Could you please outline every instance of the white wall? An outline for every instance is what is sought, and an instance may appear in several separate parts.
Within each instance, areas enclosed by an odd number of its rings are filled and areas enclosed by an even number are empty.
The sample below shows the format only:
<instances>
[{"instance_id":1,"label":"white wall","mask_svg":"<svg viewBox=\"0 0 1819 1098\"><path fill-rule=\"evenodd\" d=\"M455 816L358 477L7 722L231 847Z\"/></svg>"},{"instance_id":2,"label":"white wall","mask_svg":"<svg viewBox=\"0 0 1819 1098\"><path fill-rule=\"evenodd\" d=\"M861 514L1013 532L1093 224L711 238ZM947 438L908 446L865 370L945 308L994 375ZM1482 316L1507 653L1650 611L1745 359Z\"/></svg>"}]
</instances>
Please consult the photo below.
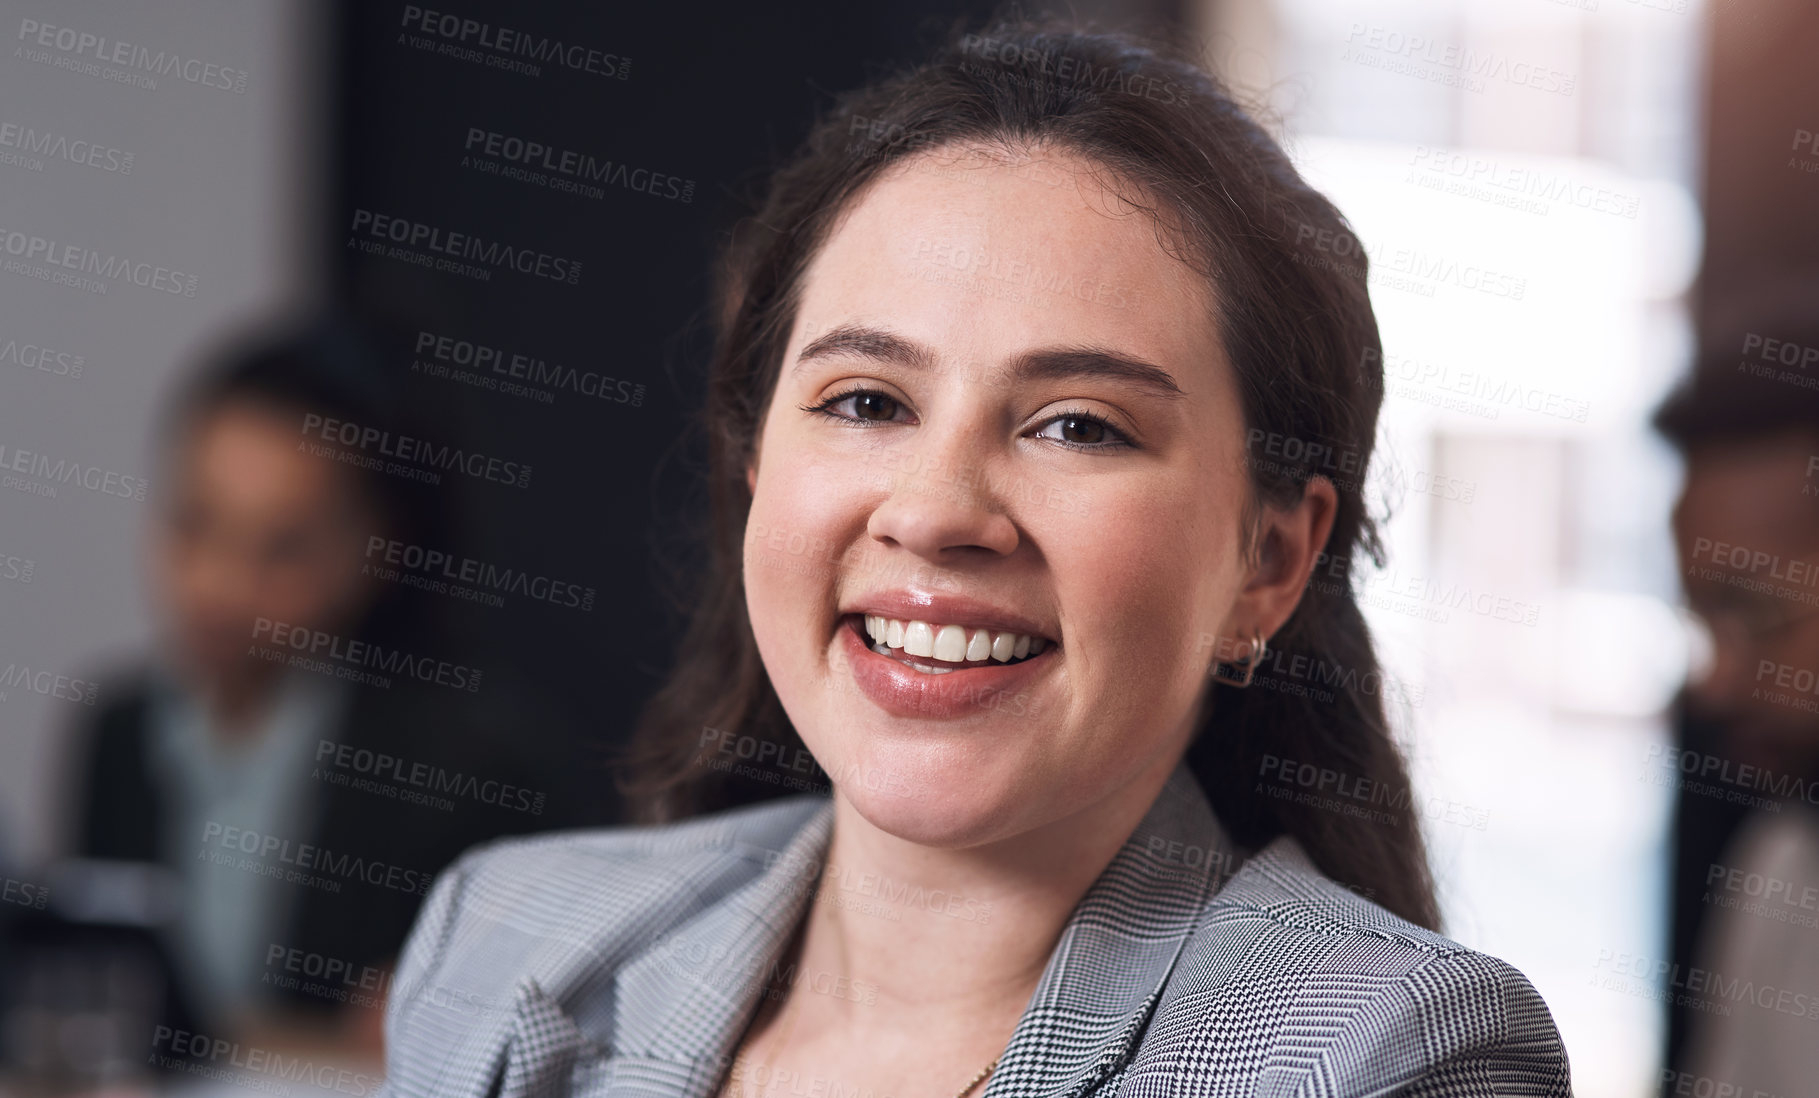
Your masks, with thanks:
<instances>
[{"instance_id":1,"label":"white wall","mask_svg":"<svg viewBox=\"0 0 1819 1098\"><path fill-rule=\"evenodd\" d=\"M31 861L50 851L66 792L60 781L71 720L85 715L80 703L39 692L15 678L23 669L82 678L140 649L150 634L138 551L155 483L145 502L55 479L58 460L131 478L152 475L150 427L175 378L224 330L298 299L318 282L302 262L303 224L322 170L314 123L326 74L312 56L322 38L303 0L6 0L0 7L0 450L0 676L11 666L14 685L0 685L0 852ZM84 275L70 245L133 265L129 275ZM53 480L14 472L21 450L50 459ZM105 293L5 267L22 262L38 271L89 278ZM162 289L176 274L194 277L194 295ZM53 243L55 265L30 249L33 236ZM48 370L31 367L39 346L57 353ZM19 479L56 487L54 498L17 486ZM33 22L58 28L43 45ZM81 357L80 376L56 372ZM156 87L117 79L135 73Z\"/></svg>"}]
</instances>

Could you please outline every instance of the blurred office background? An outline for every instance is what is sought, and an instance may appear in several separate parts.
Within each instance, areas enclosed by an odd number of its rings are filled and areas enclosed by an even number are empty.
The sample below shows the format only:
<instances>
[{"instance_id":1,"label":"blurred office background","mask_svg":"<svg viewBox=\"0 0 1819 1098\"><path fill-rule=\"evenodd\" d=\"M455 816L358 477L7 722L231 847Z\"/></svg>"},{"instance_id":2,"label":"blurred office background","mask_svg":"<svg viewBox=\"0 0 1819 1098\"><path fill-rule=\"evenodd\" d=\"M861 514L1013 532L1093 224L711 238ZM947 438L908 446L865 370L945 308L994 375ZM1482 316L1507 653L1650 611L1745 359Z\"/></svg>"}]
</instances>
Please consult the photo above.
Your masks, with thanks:
<instances>
[{"instance_id":1,"label":"blurred office background","mask_svg":"<svg viewBox=\"0 0 1819 1098\"><path fill-rule=\"evenodd\" d=\"M550 810L489 816L471 804L402 810L403 827L473 836L619 818L604 754L661 674L676 626L664 590L699 455L677 439L700 394L710 251L828 97L990 11L989 3L607 6L459 3L428 5L177 0L160 5L5 0L9 46L0 63L0 240L41 238L167 273L67 284L13 265L0 273L0 465L19 475L0 501L0 856L23 953L71 959L102 934L122 966L78 996L44 963L9 997L5 1060L23 1079L131 1089L255 1085L147 1063L144 1031L106 1028L147 962L132 929L157 921L159 885L79 864L85 737L163 636L148 558L160 489L162 417L187 377L261 334L303 330L327 313L360 317L404 422L432 425L424 436L531 468L520 482L447 476L437 495L441 540L412 542L591 593L577 601L507 592L490 601L392 583L406 648L484 671L495 697L538 700L534 721L513 703L481 737L532 736L553 764L524 778ZM1513 961L1544 993L1564 1034L1579 1095L1627 1098L1659 1092L1680 1038L1665 1002L1690 946L1675 941L1673 887L1677 692L1711 660L1713 640L1685 608L1668 521L1681 467L1648 418L1734 304L1807 279L1818 262L1819 13L1791 0L1152 0L1069 6L1116 26L1178 29L1242 93L1352 221L1371 266L1388 379L1375 492L1388 513L1389 568L1358 578L1389 669L1452 937ZM574 279L434 271L360 245L379 216L500 241L579 266ZM581 63L520 71L431 29L436 12L585 46ZM570 189L512 175L512 142L535 143L631 167L646 184ZM574 369L533 393L461 381L463 358L485 348ZM328 1061L373 1072L371 1019L312 1030ZM37 475L39 457L149 482L146 498ZM464 700L398 684L421 722Z\"/></svg>"}]
</instances>

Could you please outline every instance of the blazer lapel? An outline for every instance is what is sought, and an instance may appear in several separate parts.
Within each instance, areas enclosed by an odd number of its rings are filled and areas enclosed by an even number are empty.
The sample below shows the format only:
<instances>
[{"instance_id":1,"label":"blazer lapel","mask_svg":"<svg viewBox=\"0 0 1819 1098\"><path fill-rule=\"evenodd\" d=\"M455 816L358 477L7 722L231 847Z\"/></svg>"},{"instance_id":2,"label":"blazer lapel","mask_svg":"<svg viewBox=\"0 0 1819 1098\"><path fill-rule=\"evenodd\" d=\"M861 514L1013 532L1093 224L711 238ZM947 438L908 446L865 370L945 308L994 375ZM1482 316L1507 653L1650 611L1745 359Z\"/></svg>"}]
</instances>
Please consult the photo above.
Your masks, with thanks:
<instances>
[{"instance_id":1,"label":"blazer lapel","mask_svg":"<svg viewBox=\"0 0 1819 1098\"><path fill-rule=\"evenodd\" d=\"M639 1061L653 1069L671 1065L676 1069L666 1080L680 1098L706 1098L730 1062L745 1025L812 896L819 866L830 844L834 808L831 800L818 807L780 851L763 853L769 863L758 875L628 962L616 977L611 1035L613 1057Z\"/></svg>"},{"instance_id":2,"label":"blazer lapel","mask_svg":"<svg viewBox=\"0 0 1819 1098\"><path fill-rule=\"evenodd\" d=\"M1184 765L1178 766L1144 819L1076 908L981 1098L1077 1098L1106 1079L1128 1059L1210 897L1236 869L1237 853L1220 827L1198 783Z\"/></svg>"},{"instance_id":3,"label":"blazer lapel","mask_svg":"<svg viewBox=\"0 0 1819 1098\"><path fill-rule=\"evenodd\" d=\"M527 978L518 985L508 1047L497 1098L522 1098L547 1093L566 1084L585 1041L577 1025L555 1000L549 997L534 979Z\"/></svg>"}]
</instances>

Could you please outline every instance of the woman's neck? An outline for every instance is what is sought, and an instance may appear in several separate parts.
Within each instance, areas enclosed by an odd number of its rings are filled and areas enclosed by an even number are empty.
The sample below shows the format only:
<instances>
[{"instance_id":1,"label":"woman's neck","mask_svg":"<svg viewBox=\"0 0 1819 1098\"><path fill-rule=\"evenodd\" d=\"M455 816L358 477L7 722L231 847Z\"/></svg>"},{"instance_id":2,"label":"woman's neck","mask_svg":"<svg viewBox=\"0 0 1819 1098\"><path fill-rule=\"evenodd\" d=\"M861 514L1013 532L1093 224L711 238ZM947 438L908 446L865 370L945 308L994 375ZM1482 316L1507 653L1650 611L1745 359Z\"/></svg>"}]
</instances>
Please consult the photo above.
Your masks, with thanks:
<instances>
[{"instance_id":1,"label":"woman's neck","mask_svg":"<svg viewBox=\"0 0 1819 1098\"><path fill-rule=\"evenodd\" d=\"M800 1032L833 1025L849 1038L898 1033L925 1034L931 1043L976 1041L993 1051L1001 1049L1026 1005L1073 910L1147 813L1173 769L1172 760L1161 760L1105 799L1045 825L1001 841L959 849L933 848L893 836L871 824L844 797L836 796L834 827L828 857L803 928L793 992L810 991L795 1007Z\"/></svg>"}]
</instances>

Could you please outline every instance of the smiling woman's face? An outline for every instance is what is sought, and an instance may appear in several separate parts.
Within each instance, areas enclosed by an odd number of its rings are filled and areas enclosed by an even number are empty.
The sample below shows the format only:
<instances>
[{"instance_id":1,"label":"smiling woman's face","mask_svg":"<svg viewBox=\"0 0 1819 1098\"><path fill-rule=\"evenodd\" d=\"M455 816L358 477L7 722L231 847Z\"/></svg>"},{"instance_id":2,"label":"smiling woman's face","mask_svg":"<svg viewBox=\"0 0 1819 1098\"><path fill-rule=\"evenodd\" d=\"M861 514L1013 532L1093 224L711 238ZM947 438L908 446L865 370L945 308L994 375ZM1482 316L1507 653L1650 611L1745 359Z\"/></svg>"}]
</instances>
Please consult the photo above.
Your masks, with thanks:
<instances>
[{"instance_id":1,"label":"smiling woman's face","mask_svg":"<svg viewBox=\"0 0 1819 1098\"><path fill-rule=\"evenodd\" d=\"M1152 216L1122 203L1088 161L1057 151L1025 155L944 151L915 157L874 182L848 210L808 270L777 386L762 426L743 561L749 615L766 671L800 736L860 815L886 832L935 846L967 846L1013 836L1096 804L1180 758L1206 684L1215 636L1248 635L1254 623L1234 603L1248 578L1242 558L1244 422L1205 279L1163 249ZM935 647L917 659L865 637L865 615L905 622L909 652L933 634ZM983 655L1000 633L1031 634L1049 642L1024 663ZM887 624L885 642L907 643Z\"/></svg>"}]
</instances>

